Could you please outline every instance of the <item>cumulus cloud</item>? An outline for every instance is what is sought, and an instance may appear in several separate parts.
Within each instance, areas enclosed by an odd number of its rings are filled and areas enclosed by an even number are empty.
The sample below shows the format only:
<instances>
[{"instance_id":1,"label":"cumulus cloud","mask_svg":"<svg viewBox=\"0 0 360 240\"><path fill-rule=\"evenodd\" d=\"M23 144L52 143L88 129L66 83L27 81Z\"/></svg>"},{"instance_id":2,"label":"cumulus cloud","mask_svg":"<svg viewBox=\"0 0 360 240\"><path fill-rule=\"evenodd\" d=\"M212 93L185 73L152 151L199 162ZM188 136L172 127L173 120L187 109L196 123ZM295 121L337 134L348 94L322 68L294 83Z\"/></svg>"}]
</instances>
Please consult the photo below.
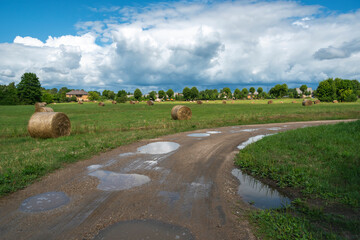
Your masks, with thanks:
<instances>
[{"instance_id":1,"label":"cumulus cloud","mask_svg":"<svg viewBox=\"0 0 360 240\"><path fill-rule=\"evenodd\" d=\"M237 1L207 3L195 2L182 2L150 5L145 8L114 8L92 10L111 13L110 19L75 23L79 32L77 36L50 37L44 42L32 37L16 37L13 44L0 44L0 78L2 82L19 81L21 75L27 71L36 72L44 86L65 86L77 88L109 89L118 90L123 88L131 91L139 86L144 92L159 88L179 90L186 86L211 87L243 87L251 85L262 86L285 82L291 85L307 83L314 84L328 77L360 78L358 67L360 47L360 11L339 15L333 14L327 15L321 14L319 6L304 6L295 2L275 1Z\"/></svg>"}]
</instances>

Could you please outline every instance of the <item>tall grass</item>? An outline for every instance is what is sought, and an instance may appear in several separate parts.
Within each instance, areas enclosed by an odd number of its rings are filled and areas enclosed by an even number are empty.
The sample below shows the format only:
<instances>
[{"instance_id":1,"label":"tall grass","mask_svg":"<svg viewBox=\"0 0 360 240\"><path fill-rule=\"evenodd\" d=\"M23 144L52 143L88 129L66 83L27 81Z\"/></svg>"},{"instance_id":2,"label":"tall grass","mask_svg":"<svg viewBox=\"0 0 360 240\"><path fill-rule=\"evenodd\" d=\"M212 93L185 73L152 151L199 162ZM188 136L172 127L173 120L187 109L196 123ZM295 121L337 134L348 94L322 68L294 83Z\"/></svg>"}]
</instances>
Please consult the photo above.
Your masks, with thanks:
<instances>
[{"instance_id":1,"label":"tall grass","mask_svg":"<svg viewBox=\"0 0 360 240\"><path fill-rule=\"evenodd\" d=\"M232 125L309 120L360 118L360 103L334 104L324 104L303 108L300 102L296 104L287 103L281 104L277 101L271 105L266 105L267 101L255 101L255 105L248 101L237 101L233 103L222 104L220 102L199 104L180 103L188 106L192 109L193 115L192 119L188 121L175 121L171 119L170 112L175 103L159 103L149 107L144 103L134 105L126 104L114 104L106 103L106 107L100 107L94 103L85 103L81 105L74 103L50 105L57 112L63 112L69 116L72 126L71 136L54 139L32 139L27 132L27 123L34 110L34 106L0 106L0 196L24 187L45 174L63 166L68 163L87 158L95 154L142 139L156 137L162 135L197 129Z\"/></svg>"}]
</instances>

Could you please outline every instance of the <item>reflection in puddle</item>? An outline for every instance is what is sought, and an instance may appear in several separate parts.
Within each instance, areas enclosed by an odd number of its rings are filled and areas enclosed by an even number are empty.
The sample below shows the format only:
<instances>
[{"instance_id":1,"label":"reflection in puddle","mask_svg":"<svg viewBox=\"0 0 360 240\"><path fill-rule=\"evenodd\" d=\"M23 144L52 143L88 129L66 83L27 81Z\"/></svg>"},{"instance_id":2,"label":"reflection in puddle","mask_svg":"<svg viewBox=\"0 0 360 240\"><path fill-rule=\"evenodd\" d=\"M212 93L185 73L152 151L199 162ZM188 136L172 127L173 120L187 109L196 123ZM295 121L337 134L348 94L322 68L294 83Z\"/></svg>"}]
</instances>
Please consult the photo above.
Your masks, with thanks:
<instances>
[{"instance_id":1,"label":"reflection in puddle","mask_svg":"<svg viewBox=\"0 0 360 240\"><path fill-rule=\"evenodd\" d=\"M249 175L242 173L240 169L232 169L232 175L236 177L240 181L240 185L238 189L238 194L242 197L245 202L253 203L254 206L261 209L276 208L284 206L290 204L291 200L288 198L282 195L275 189L273 189L259 181Z\"/></svg>"},{"instance_id":2,"label":"reflection in puddle","mask_svg":"<svg viewBox=\"0 0 360 240\"><path fill-rule=\"evenodd\" d=\"M181 146L177 143L173 142L154 142L138 148L137 151L143 154L164 154L169 153L178 149Z\"/></svg>"},{"instance_id":3,"label":"reflection in puddle","mask_svg":"<svg viewBox=\"0 0 360 240\"><path fill-rule=\"evenodd\" d=\"M189 230L183 227L170 224L154 220L131 220L117 223L103 230L94 238L95 240L120 239L134 240L147 239L165 240L174 239L187 240L191 240L195 239Z\"/></svg>"},{"instance_id":4,"label":"reflection in puddle","mask_svg":"<svg viewBox=\"0 0 360 240\"><path fill-rule=\"evenodd\" d=\"M256 135L258 136L251 137L246 141L239 145L237 148L241 150L245 148L246 146L259 140L266 136L269 136L267 135Z\"/></svg>"},{"instance_id":5,"label":"reflection in puddle","mask_svg":"<svg viewBox=\"0 0 360 240\"><path fill-rule=\"evenodd\" d=\"M98 185L98 189L106 191L118 191L128 189L142 185L150 181L150 178L144 175L134 174L122 174L114 172L102 170L97 170L88 174L91 176L97 177L100 181L100 184Z\"/></svg>"},{"instance_id":6,"label":"reflection in puddle","mask_svg":"<svg viewBox=\"0 0 360 240\"><path fill-rule=\"evenodd\" d=\"M134 155L137 153L129 152L125 152L127 153L123 153L119 154L119 157L125 157Z\"/></svg>"},{"instance_id":7,"label":"reflection in puddle","mask_svg":"<svg viewBox=\"0 0 360 240\"><path fill-rule=\"evenodd\" d=\"M257 129L244 129L239 131L243 132L253 132L259 130Z\"/></svg>"},{"instance_id":8,"label":"reflection in puddle","mask_svg":"<svg viewBox=\"0 0 360 240\"><path fill-rule=\"evenodd\" d=\"M186 136L195 137L207 137L211 135L208 133L191 133L193 134L189 134Z\"/></svg>"},{"instance_id":9,"label":"reflection in puddle","mask_svg":"<svg viewBox=\"0 0 360 240\"><path fill-rule=\"evenodd\" d=\"M90 171L96 170L103 167L103 165L91 165L86 168Z\"/></svg>"},{"instance_id":10,"label":"reflection in puddle","mask_svg":"<svg viewBox=\"0 0 360 240\"><path fill-rule=\"evenodd\" d=\"M208 131L205 133L212 134L218 134L222 132L220 131Z\"/></svg>"},{"instance_id":11,"label":"reflection in puddle","mask_svg":"<svg viewBox=\"0 0 360 240\"><path fill-rule=\"evenodd\" d=\"M20 207L20 210L24 212L39 212L51 210L67 204L71 201L70 200L68 196L63 192L46 192L48 193L44 193L34 196L33 196L24 200Z\"/></svg>"},{"instance_id":12,"label":"reflection in puddle","mask_svg":"<svg viewBox=\"0 0 360 240\"><path fill-rule=\"evenodd\" d=\"M267 130L278 131L276 130L280 130L283 128L279 127L274 127L270 128L267 128Z\"/></svg>"}]
</instances>

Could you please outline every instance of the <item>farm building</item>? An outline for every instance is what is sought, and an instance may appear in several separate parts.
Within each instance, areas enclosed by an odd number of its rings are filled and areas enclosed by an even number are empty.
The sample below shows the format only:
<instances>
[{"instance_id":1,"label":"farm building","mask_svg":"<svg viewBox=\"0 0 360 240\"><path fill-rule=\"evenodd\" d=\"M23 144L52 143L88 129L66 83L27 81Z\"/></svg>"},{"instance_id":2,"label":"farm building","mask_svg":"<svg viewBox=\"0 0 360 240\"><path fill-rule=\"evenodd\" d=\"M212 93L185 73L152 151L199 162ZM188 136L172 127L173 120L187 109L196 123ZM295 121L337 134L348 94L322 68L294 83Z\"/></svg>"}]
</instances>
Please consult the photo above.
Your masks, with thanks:
<instances>
[{"instance_id":1,"label":"farm building","mask_svg":"<svg viewBox=\"0 0 360 240\"><path fill-rule=\"evenodd\" d=\"M67 93L66 92L66 97L69 97L70 98L74 96L76 97L77 101L89 101L88 98L88 92L87 92L83 90L73 90L71 91Z\"/></svg>"}]
</instances>

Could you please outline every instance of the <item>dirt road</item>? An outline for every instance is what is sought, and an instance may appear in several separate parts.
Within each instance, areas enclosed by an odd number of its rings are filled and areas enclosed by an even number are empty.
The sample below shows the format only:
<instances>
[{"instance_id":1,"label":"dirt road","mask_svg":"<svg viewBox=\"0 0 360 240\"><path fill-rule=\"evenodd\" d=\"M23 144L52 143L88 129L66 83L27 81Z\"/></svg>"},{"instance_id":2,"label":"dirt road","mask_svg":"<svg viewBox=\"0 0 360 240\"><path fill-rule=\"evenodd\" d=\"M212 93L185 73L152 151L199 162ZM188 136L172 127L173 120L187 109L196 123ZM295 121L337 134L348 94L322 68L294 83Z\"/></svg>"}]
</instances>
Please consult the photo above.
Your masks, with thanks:
<instances>
[{"instance_id":1,"label":"dirt road","mask_svg":"<svg viewBox=\"0 0 360 240\"><path fill-rule=\"evenodd\" d=\"M234 156L240 150L236 147L245 142L251 137L303 127L335 123L339 121L318 121L316 122L306 122L240 126L201 130L165 136L155 139L137 142L94 157L88 160L72 164L51 174L27 188L0 199L0 239L161 239L255 239L243 214L250 208L249 204L242 202L237 193L239 182L232 174ZM188 135L194 133L203 133L199 135Z\"/></svg>"}]
</instances>

